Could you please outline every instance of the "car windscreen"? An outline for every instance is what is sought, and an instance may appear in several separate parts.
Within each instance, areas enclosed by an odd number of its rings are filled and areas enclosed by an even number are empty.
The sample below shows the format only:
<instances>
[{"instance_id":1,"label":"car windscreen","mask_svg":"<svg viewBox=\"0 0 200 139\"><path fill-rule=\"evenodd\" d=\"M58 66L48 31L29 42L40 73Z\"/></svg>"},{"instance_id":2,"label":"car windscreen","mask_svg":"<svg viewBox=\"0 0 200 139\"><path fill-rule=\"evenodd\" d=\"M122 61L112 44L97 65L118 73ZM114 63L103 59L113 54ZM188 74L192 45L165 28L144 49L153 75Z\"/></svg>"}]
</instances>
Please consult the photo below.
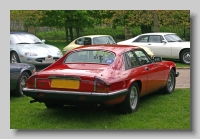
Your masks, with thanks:
<instances>
[{"instance_id":1,"label":"car windscreen","mask_svg":"<svg viewBox=\"0 0 200 139\"><path fill-rule=\"evenodd\" d=\"M115 40L110 36L101 36L99 37L94 37L93 40L93 44L116 44Z\"/></svg>"},{"instance_id":2,"label":"car windscreen","mask_svg":"<svg viewBox=\"0 0 200 139\"><path fill-rule=\"evenodd\" d=\"M165 39L169 42L179 42L183 41L178 35L174 34L166 34L168 35L164 35Z\"/></svg>"},{"instance_id":3,"label":"car windscreen","mask_svg":"<svg viewBox=\"0 0 200 139\"><path fill-rule=\"evenodd\" d=\"M37 37L31 34L11 34L10 37L10 41L15 44L20 43L37 43L41 42L42 43L40 39Z\"/></svg>"},{"instance_id":4,"label":"car windscreen","mask_svg":"<svg viewBox=\"0 0 200 139\"><path fill-rule=\"evenodd\" d=\"M115 54L109 51L99 50L80 50L82 51L77 51L73 52L67 56L64 62L65 63L89 63L106 64L112 64L114 62L115 58Z\"/></svg>"}]
</instances>

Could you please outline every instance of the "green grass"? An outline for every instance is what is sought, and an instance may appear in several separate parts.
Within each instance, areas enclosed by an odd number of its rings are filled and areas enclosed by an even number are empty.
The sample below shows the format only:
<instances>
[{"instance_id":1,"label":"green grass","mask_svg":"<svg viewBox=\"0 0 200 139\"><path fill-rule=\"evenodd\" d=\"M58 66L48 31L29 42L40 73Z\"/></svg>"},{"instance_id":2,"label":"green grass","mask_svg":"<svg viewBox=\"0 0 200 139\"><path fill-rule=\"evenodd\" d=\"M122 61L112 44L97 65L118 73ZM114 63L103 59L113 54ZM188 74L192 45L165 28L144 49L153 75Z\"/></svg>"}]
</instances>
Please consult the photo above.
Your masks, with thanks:
<instances>
[{"instance_id":1,"label":"green grass","mask_svg":"<svg viewBox=\"0 0 200 139\"><path fill-rule=\"evenodd\" d=\"M54 41L56 40L46 40L46 42L44 43L48 44L53 45L57 47L62 51L64 47L68 45L70 43L68 43L64 40Z\"/></svg>"},{"instance_id":2,"label":"green grass","mask_svg":"<svg viewBox=\"0 0 200 139\"><path fill-rule=\"evenodd\" d=\"M119 114L117 109L113 107L71 107L67 106L61 109L47 109L43 103L39 103L37 102L32 104L28 101L33 100L28 97L23 97L19 98L13 97L10 98L10 129L47 129L62 130L60 129L69 130L133 130L191 130L190 119L190 89L175 89L175 92L169 95L164 95L157 92L146 96L140 99L138 110L135 112L127 115Z\"/></svg>"}]
</instances>

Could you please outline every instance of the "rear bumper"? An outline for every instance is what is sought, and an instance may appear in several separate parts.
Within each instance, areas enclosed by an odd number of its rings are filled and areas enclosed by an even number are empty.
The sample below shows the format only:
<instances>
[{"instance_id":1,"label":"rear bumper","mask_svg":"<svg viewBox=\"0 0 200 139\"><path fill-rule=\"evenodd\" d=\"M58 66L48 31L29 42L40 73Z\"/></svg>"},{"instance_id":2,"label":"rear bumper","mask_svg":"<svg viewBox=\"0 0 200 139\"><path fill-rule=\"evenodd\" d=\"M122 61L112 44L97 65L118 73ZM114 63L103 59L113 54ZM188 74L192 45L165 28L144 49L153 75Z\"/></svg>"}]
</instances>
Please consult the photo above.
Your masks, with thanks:
<instances>
[{"instance_id":1,"label":"rear bumper","mask_svg":"<svg viewBox=\"0 0 200 139\"><path fill-rule=\"evenodd\" d=\"M40 102L43 102L51 100L54 101L80 101L97 102L102 102L108 100L112 100L119 97L126 95L128 92L128 90L126 89L115 91L107 93L103 93L89 92L84 92L66 91L50 90L46 90L34 89L24 88L23 91L24 95L25 95L34 99Z\"/></svg>"}]
</instances>

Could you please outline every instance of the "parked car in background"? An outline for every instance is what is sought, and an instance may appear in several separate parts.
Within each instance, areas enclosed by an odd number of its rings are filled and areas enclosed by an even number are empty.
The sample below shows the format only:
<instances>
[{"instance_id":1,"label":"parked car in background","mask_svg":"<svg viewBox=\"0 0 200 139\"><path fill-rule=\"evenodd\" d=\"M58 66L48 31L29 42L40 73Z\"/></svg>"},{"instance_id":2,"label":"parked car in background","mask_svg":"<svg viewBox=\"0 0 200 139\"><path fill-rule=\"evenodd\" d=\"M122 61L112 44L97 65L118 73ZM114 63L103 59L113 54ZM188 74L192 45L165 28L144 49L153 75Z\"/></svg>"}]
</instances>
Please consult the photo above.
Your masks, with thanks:
<instances>
[{"instance_id":1,"label":"parked car in background","mask_svg":"<svg viewBox=\"0 0 200 139\"><path fill-rule=\"evenodd\" d=\"M34 99L29 102L41 102L45 104L47 108L63 107L64 105L91 104L95 104L98 106L118 106L121 113L130 113L136 111L139 103L139 98L157 90L162 90L161 92L170 94L175 90L176 78L179 74L177 71L175 62L169 61L162 61L162 57L155 57L152 59L143 49L139 47L111 44L105 44L103 45L94 45L78 47L70 51L60 59L43 70L38 72L29 78L26 83L26 86L23 90L23 94Z\"/></svg>"},{"instance_id":2,"label":"parked car in background","mask_svg":"<svg viewBox=\"0 0 200 139\"><path fill-rule=\"evenodd\" d=\"M76 39L70 43L70 44L63 48L63 51L66 53L71 50L78 47L86 45L104 44L116 44L116 43L112 36L108 35L90 35L86 36L83 36Z\"/></svg>"},{"instance_id":3,"label":"parked car in background","mask_svg":"<svg viewBox=\"0 0 200 139\"><path fill-rule=\"evenodd\" d=\"M39 38L32 34L24 32L10 32L10 63L28 63L36 65L52 64L53 63L64 55L62 53L56 46L45 44L45 40L40 40Z\"/></svg>"},{"instance_id":4,"label":"parked car in background","mask_svg":"<svg viewBox=\"0 0 200 139\"><path fill-rule=\"evenodd\" d=\"M190 64L190 43L191 42L182 40L176 33L154 32L156 33L148 33L142 34L130 39L124 41L118 42L118 44L133 45L140 46L144 46L150 48L153 52L155 56L158 56L169 59L176 59L181 60L179 61L186 64Z\"/></svg>"},{"instance_id":5,"label":"parked car in background","mask_svg":"<svg viewBox=\"0 0 200 139\"><path fill-rule=\"evenodd\" d=\"M23 96L22 88L25 87L26 80L32 75L36 72L36 67L34 65L25 63L10 63L10 89L11 95L18 96L18 97Z\"/></svg>"},{"instance_id":6,"label":"parked car in background","mask_svg":"<svg viewBox=\"0 0 200 139\"><path fill-rule=\"evenodd\" d=\"M70 44L63 48L63 51L66 53L71 50L78 47L86 45L90 45L103 44L116 44L116 43L113 37L109 35L89 35L87 36L83 36L76 39L70 43ZM141 46L141 48L142 48L152 57L154 54L153 53L149 48Z\"/></svg>"}]
</instances>

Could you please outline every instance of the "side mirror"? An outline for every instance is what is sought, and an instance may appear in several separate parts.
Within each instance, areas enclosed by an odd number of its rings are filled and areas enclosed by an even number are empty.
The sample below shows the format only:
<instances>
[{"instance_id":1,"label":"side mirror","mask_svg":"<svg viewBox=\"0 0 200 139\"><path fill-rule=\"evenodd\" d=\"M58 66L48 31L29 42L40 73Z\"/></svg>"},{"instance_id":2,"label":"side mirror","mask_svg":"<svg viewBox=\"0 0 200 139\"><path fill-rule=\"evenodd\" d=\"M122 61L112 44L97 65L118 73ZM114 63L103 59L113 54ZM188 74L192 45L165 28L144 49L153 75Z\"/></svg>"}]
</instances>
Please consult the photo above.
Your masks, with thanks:
<instances>
[{"instance_id":1,"label":"side mirror","mask_svg":"<svg viewBox=\"0 0 200 139\"><path fill-rule=\"evenodd\" d=\"M166 40L162 40L162 43L167 43L167 41Z\"/></svg>"},{"instance_id":2,"label":"side mirror","mask_svg":"<svg viewBox=\"0 0 200 139\"><path fill-rule=\"evenodd\" d=\"M162 57L158 57L154 56L153 59L155 62L161 62L162 61Z\"/></svg>"},{"instance_id":3,"label":"side mirror","mask_svg":"<svg viewBox=\"0 0 200 139\"><path fill-rule=\"evenodd\" d=\"M42 39L42 43L45 43L45 41L46 40Z\"/></svg>"}]
</instances>

